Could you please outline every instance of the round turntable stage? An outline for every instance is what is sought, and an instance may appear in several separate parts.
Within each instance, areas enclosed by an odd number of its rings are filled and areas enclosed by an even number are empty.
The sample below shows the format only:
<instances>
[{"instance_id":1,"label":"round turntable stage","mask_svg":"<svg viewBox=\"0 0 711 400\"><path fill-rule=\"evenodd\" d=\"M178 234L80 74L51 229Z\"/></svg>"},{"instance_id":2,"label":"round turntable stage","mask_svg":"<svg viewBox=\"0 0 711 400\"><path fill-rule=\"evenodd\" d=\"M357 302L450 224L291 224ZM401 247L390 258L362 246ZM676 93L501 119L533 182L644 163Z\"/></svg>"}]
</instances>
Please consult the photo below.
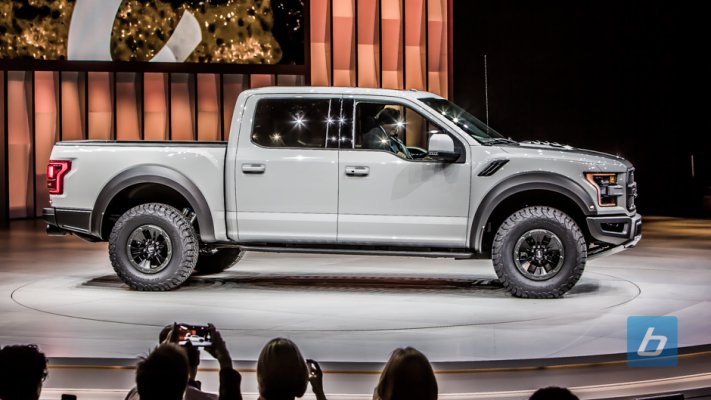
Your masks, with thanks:
<instances>
[{"instance_id":1,"label":"round turntable stage","mask_svg":"<svg viewBox=\"0 0 711 400\"><path fill-rule=\"evenodd\" d=\"M443 370L490 365L498 367L549 365L545 360L558 359L577 360L626 353L626 318L641 315L673 315L679 318L679 347L705 346L711 342L711 291L707 290L711 277L711 251L704 240L650 236L637 248L617 255L590 261L579 284L560 300L513 299L498 283L490 261L383 257L249 253L237 265L218 275L191 278L185 286L170 292L140 292L129 290L111 271L105 244L87 244L75 238L44 238L36 223L22 222L0 232L0 237L8 251L1 255L0 312L3 322L2 343L36 343L55 360L132 360L155 346L161 327L174 321L201 324L212 322L222 331L234 358L252 365L264 343L277 335L294 339L305 355L341 369L380 366L395 347L416 346Z\"/></svg>"}]
</instances>

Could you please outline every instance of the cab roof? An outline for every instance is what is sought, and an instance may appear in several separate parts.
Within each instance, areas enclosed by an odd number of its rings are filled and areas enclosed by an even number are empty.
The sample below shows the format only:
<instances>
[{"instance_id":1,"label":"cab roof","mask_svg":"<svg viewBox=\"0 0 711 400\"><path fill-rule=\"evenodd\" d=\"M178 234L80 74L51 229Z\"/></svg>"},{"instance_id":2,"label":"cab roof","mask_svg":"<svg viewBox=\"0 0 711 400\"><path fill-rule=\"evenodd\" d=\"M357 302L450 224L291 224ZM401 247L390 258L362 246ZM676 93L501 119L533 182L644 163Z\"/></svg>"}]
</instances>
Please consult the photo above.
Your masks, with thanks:
<instances>
[{"instance_id":1,"label":"cab roof","mask_svg":"<svg viewBox=\"0 0 711 400\"><path fill-rule=\"evenodd\" d=\"M384 89L378 88L335 87L310 86L272 86L253 89L246 91L252 94L291 94L295 95L302 94L316 94L353 95L380 95L404 98L413 99L417 99L429 97L441 98L441 96L425 91L421 91L413 89L407 90Z\"/></svg>"}]
</instances>

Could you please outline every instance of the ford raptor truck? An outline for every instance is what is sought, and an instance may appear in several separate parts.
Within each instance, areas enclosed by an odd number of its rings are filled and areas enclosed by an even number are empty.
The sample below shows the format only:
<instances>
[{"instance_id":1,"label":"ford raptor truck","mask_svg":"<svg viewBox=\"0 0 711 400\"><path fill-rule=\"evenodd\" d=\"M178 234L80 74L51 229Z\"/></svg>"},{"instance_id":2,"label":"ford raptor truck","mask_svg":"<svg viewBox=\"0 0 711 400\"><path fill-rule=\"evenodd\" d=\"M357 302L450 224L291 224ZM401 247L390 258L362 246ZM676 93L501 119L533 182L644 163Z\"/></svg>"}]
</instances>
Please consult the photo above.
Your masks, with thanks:
<instances>
[{"instance_id":1,"label":"ford raptor truck","mask_svg":"<svg viewBox=\"0 0 711 400\"><path fill-rule=\"evenodd\" d=\"M109 241L109 259L117 275L132 289L162 291L177 288L195 273L218 273L238 262L246 251L439 257L459 259L490 258L502 286L514 296L528 298L554 298L564 295L581 278L587 259L635 246L641 238L641 217L636 211L637 189L633 165L620 157L554 143L509 140L452 102L428 92L353 88L275 87L243 91L238 97L227 142L63 141L54 145L47 173L51 205L42 212L50 235L70 233L90 241Z\"/></svg>"}]
</instances>

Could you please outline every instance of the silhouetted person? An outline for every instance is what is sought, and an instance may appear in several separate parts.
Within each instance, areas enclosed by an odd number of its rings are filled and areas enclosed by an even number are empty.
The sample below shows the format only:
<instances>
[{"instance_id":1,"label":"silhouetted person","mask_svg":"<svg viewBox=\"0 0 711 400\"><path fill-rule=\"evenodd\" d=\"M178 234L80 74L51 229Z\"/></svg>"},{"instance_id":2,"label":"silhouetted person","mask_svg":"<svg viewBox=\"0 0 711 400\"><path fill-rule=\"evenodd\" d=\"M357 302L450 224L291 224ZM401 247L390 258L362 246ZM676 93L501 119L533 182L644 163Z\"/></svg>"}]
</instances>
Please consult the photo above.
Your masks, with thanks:
<instances>
[{"instance_id":1,"label":"silhouetted person","mask_svg":"<svg viewBox=\"0 0 711 400\"><path fill-rule=\"evenodd\" d=\"M399 111L392 108L383 108L378 112L374 118L377 124L363 135L362 144L362 149L375 149L388 151L403 158L412 158L406 146L398 137L398 132L403 125Z\"/></svg>"},{"instance_id":2,"label":"silhouetted person","mask_svg":"<svg viewBox=\"0 0 711 400\"><path fill-rule=\"evenodd\" d=\"M218 400L218 395L213 393L203 392L201 389L202 385L200 381L197 380L197 374L200 361L200 352L199 348L194 346L188 341L183 347L186 353L188 361L188 368L189 372L187 388L184 397L185 400ZM159 343L165 342L167 339L173 326L168 324L159 334Z\"/></svg>"},{"instance_id":3,"label":"silhouetted person","mask_svg":"<svg viewBox=\"0 0 711 400\"><path fill-rule=\"evenodd\" d=\"M145 359L138 363L136 374L137 391L141 400L182 400L187 384L189 372L188 361L187 356L183 348L173 343L163 343L153 350Z\"/></svg>"},{"instance_id":4,"label":"silhouetted person","mask_svg":"<svg viewBox=\"0 0 711 400\"><path fill-rule=\"evenodd\" d=\"M39 351L36 345L14 345L5 347L0 350L0 399L5 400L35 400L39 399L43 383L47 376L47 360L44 354Z\"/></svg>"},{"instance_id":5,"label":"silhouetted person","mask_svg":"<svg viewBox=\"0 0 711 400\"><path fill-rule=\"evenodd\" d=\"M556 387L551 386L551 387L542 388L537 390L528 400L579 400L577 396L573 394L570 390L566 388Z\"/></svg>"},{"instance_id":6,"label":"silhouetted person","mask_svg":"<svg viewBox=\"0 0 711 400\"><path fill-rule=\"evenodd\" d=\"M137 369L136 380L137 386L127 394L125 400L148 400L157 399L161 400L180 399L190 400L205 399L236 400L242 400L240 390L241 376L232 366L232 360L222 336L212 324L208 324L212 340L212 345L204 348L208 353L215 357L220 366L220 381L219 396L203 392L191 385L191 379L193 384L199 362L199 351L190 344L183 346L178 346L179 329L176 323L166 332L165 327L159 336L163 341L144 361L140 362ZM176 397L179 387L183 387L179 397Z\"/></svg>"},{"instance_id":7,"label":"silhouetted person","mask_svg":"<svg viewBox=\"0 0 711 400\"><path fill-rule=\"evenodd\" d=\"M262 350L259 357L257 367L257 377L260 396L259 400L292 400L303 396L307 388L308 383L311 382L313 392L318 400L326 400L323 390L322 373L319 364L312 360L305 361L297 346L290 339L276 338L267 343Z\"/></svg>"},{"instance_id":8,"label":"silhouetted person","mask_svg":"<svg viewBox=\"0 0 711 400\"><path fill-rule=\"evenodd\" d=\"M394 349L381 375L373 396L373 400L434 400L438 398L438 385L431 365L426 357L419 351L410 347Z\"/></svg>"}]
</instances>

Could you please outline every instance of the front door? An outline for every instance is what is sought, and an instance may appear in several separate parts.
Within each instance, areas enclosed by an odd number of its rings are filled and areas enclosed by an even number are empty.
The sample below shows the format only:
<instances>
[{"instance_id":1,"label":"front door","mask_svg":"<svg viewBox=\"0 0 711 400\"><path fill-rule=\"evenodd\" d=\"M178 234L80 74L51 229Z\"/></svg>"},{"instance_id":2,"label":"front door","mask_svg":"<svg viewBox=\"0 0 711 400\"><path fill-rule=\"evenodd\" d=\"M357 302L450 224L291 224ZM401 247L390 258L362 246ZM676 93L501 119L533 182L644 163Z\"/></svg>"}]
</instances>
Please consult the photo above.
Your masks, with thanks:
<instances>
[{"instance_id":1,"label":"front door","mask_svg":"<svg viewBox=\"0 0 711 400\"><path fill-rule=\"evenodd\" d=\"M337 113L340 109L341 98L331 96L289 96L269 95L250 98L246 104L245 115L254 115L250 130L240 133L236 157L236 186L237 226L240 242L255 242L278 243L288 242L335 243L337 238L338 176L338 145L337 134L338 122Z\"/></svg>"},{"instance_id":2,"label":"front door","mask_svg":"<svg viewBox=\"0 0 711 400\"><path fill-rule=\"evenodd\" d=\"M461 248L466 247L471 175L471 161L467 154L467 148L460 139L429 121L424 115L424 110L415 104L406 104L374 97L355 101L351 148L341 148L339 164L339 198L338 243L351 244ZM462 155L456 162L440 162L427 158L428 137L435 132L449 133Z\"/></svg>"}]
</instances>

